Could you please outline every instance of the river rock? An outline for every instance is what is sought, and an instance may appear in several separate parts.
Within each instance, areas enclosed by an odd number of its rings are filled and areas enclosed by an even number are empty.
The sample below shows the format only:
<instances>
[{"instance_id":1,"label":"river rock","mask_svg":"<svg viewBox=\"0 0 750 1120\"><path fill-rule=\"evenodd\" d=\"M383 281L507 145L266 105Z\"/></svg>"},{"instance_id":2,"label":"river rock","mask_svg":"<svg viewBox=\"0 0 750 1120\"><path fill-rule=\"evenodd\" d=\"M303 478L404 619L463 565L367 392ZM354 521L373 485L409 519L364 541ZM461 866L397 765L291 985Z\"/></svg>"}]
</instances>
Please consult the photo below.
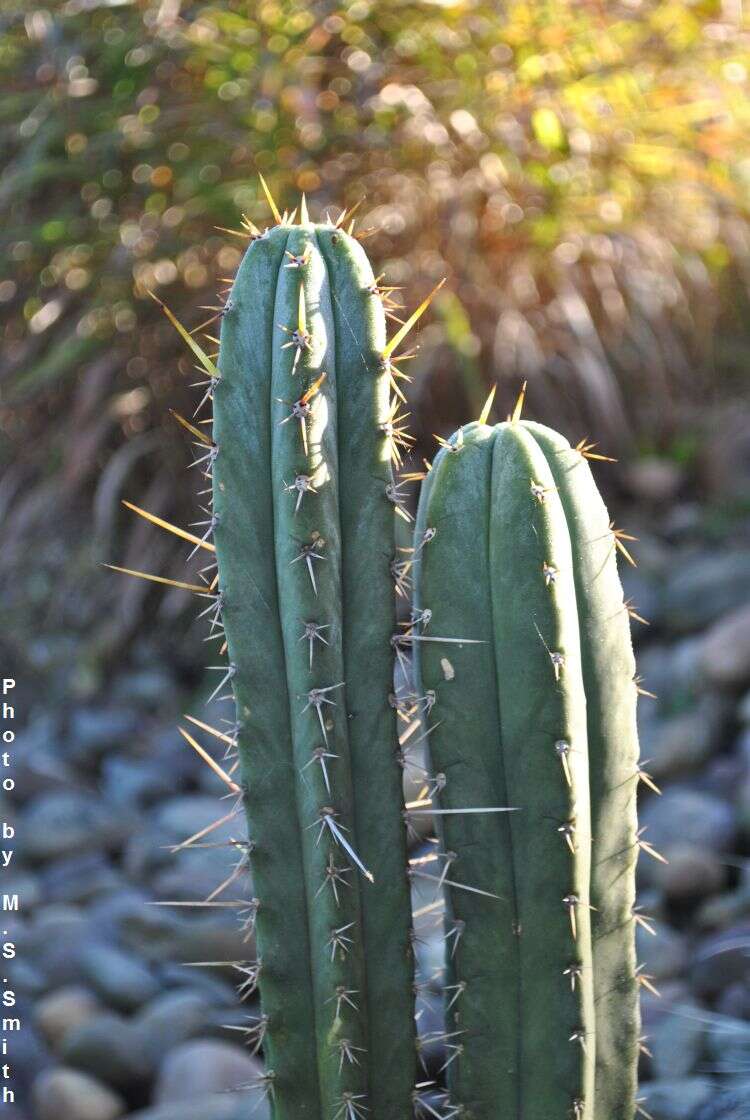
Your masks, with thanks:
<instances>
[{"instance_id":1,"label":"river rock","mask_svg":"<svg viewBox=\"0 0 750 1120\"><path fill-rule=\"evenodd\" d=\"M750 1120L750 1094L744 1089L729 1089L716 1091L709 1102L699 1108L690 1120Z\"/></svg>"},{"instance_id":2,"label":"river rock","mask_svg":"<svg viewBox=\"0 0 750 1120\"><path fill-rule=\"evenodd\" d=\"M648 769L655 779L669 778L694 770L702 765L712 754L719 744L723 713L722 708L709 697L692 709L659 722L655 727L649 729L642 744L642 753L649 758Z\"/></svg>"},{"instance_id":3,"label":"river rock","mask_svg":"<svg viewBox=\"0 0 750 1120\"><path fill-rule=\"evenodd\" d=\"M189 1102L198 1096L219 1092L246 1089L253 1084L262 1072L262 1063L240 1047L227 1042L212 1040L196 1040L183 1043L171 1051L161 1066L154 1093L155 1103Z\"/></svg>"},{"instance_id":4,"label":"river rock","mask_svg":"<svg viewBox=\"0 0 750 1120\"><path fill-rule=\"evenodd\" d=\"M101 1003L89 989L80 985L67 985L45 995L36 1005L34 1016L37 1025L42 1035L53 1049L58 1049L69 1031L77 1027L103 1010Z\"/></svg>"},{"instance_id":5,"label":"river rock","mask_svg":"<svg viewBox=\"0 0 750 1120\"><path fill-rule=\"evenodd\" d=\"M676 1079L666 1079L644 1083L639 1088L639 1096L644 1110L655 1120L691 1120L696 1110L706 1103L714 1093L713 1083L706 1077L695 1076Z\"/></svg>"},{"instance_id":6,"label":"river rock","mask_svg":"<svg viewBox=\"0 0 750 1120\"><path fill-rule=\"evenodd\" d=\"M155 997L159 990L158 982L147 966L134 956L112 947L101 945L92 945L83 956L82 967L84 975L94 990L106 1004L118 1011L131 1012Z\"/></svg>"},{"instance_id":7,"label":"river rock","mask_svg":"<svg viewBox=\"0 0 750 1120\"><path fill-rule=\"evenodd\" d=\"M40 874L41 883L45 898L49 901L78 904L84 904L100 893L116 890L122 883L122 879L105 857L96 851L64 858L46 864Z\"/></svg>"},{"instance_id":8,"label":"river rock","mask_svg":"<svg viewBox=\"0 0 750 1120\"><path fill-rule=\"evenodd\" d=\"M664 618L673 631L686 632L710 625L723 615L745 605L750 584L750 550L719 550L673 557L672 574L664 591Z\"/></svg>"},{"instance_id":9,"label":"river rock","mask_svg":"<svg viewBox=\"0 0 750 1120\"><path fill-rule=\"evenodd\" d=\"M725 988L737 981L744 982L750 973L750 922L746 921L702 940L694 953L690 970L692 984L695 991L702 997L713 1000Z\"/></svg>"},{"instance_id":10,"label":"river rock","mask_svg":"<svg viewBox=\"0 0 750 1120\"><path fill-rule=\"evenodd\" d=\"M27 959L35 961L35 967L46 977L48 984L55 986L78 982L82 979L81 954L96 938L85 915L78 907L62 904L51 904L37 909L24 938L24 954Z\"/></svg>"},{"instance_id":11,"label":"river rock","mask_svg":"<svg viewBox=\"0 0 750 1120\"><path fill-rule=\"evenodd\" d=\"M674 902L703 898L719 892L726 878L726 868L718 856L711 851L689 843L676 843L668 848L668 863L657 862L645 854L641 856L639 874L646 869L646 861L648 860L647 880L663 891L667 899Z\"/></svg>"},{"instance_id":12,"label":"river rock","mask_svg":"<svg viewBox=\"0 0 750 1120\"><path fill-rule=\"evenodd\" d=\"M643 963L645 971L657 981L667 980L681 975L685 970L689 956L686 936L659 920L654 926L657 932L655 937L639 924L636 930L636 944L638 961Z\"/></svg>"},{"instance_id":13,"label":"river rock","mask_svg":"<svg viewBox=\"0 0 750 1120\"><path fill-rule=\"evenodd\" d=\"M150 1055L140 1050L138 1037L132 1025L120 1016L108 1012L91 1017L67 1034L60 1049L61 1058L65 1063L102 1080L114 1089L125 1090L146 1083L154 1070Z\"/></svg>"},{"instance_id":14,"label":"river rock","mask_svg":"<svg viewBox=\"0 0 750 1120\"><path fill-rule=\"evenodd\" d=\"M80 707L74 711L69 722L66 754L79 766L86 768L95 767L103 754L133 740L138 731L138 715L132 708L104 706L106 707Z\"/></svg>"},{"instance_id":15,"label":"river rock","mask_svg":"<svg viewBox=\"0 0 750 1120\"><path fill-rule=\"evenodd\" d=\"M109 803L122 808L141 809L151 806L174 792L174 779L166 768L151 760L134 759L129 757L112 756L104 759L102 763L102 788Z\"/></svg>"},{"instance_id":16,"label":"river rock","mask_svg":"<svg viewBox=\"0 0 750 1120\"><path fill-rule=\"evenodd\" d=\"M696 789L675 784L665 789L661 798L650 798L644 805L640 815L640 823L645 828L644 839L668 858L671 849L687 840L699 848L704 848L714 852L730 850L735 839L736 825L732 808L719 798Z\"/></svg>"},{"instance_id":17,"label":"river rock","mask_svg":"<svg viewBox=\"0 0 750 1120\"><path fill-rule=\"evenodd\" d=\"M270 1110L267 1099L258 1090L250 1092L226 1093L212 1094L188 1101L176 1101L159 1105L130 1114L127 1120L248 1120L248 1116L255 1120L270 1120Z\"/></svg>"},{"instance_id":18,"label":"river rock","mask_svg":"<svg viewBox=\"0 0 750 1120\"><path fill-rule=\"evenodd\" d=\"M17 834L18 851L23 851L25 861L42 862L66 856L89 852L94 848L112 850L120 846L129 831L124 819L104 804L100 798L88 793L62 791L39 794L27 805L19 819Z\"/></svg>"},{"instance_id":19,"label":"river rock","mask_svg":"<svg viewBox=\"0 0 750 1120\"><path fill-rule=\"evenodd\" d=\"M722 991L715 1005L716 1012L731 1019L750 1021L750 975L746 981L735 981ZM750 1076L750 1063L747 1071Z\"/></svg>"},{"instance_id":20,"label":"river rock","mask_svg":"<svg viewBox=\"0 0 750 1120\"><path fill-rule=\"evenodd\" d=\"M750 1084L750 1023L718 1015L712 1017L712 1021L706 1037L707 1050L711 1060L711 1066L720 1076L738 1078L743 1076Z\"/></svg>"},{"instance_id":21,"label":"river rock","mask_svg":"<svg viewBox=\"0 0 750 1120\"><path fill-rule=\"evenodd\" d=\"M647 1046L652 1055L651 1068L656 1079L673 1079L686 1077L698 1071L699 1063L703 1052L704 1040L707 1028L705 1012L695 1003L674 1003L664 1004L657 1000L649 1003L644 1009L643 1033L647 1036Z\"/></svg>"},{"instance_id":22,"label":"river rock","mask_svg":"<svg viewBox=\"0 0 750 1120\"><path fill-rule=\"evenodd\" d=\"M60 1067L42 1073L35 1083L32 1097L35 1120L116 1120L126 1112L125 1101L116 1093L93 1077L75 1069Z\"/></svg>"},{"instance_id":23,"label":"river rock","mask_svg":"<svg viewBox=\"0 0 750 1120\"><path fill-rule=\"evenodd\" d=\"M177 1046L199 1035L209 1032L214 1025L218 1029L225 1016L205 994L189 989L180 989L160 994L150 1001L133 1019L133 1027L139 1038L139 1045L151 1054L156 1064L160 1065L167 1053Z\"/></svg>"},{"instance_id":24,"label":"river rock","mask_svg":"<svg viewBox=\"0 0 750 1120\"><path fill-rule=\"evenodd\" d=\"M750 682L750 605L738 609L723 617L713 626L703 638L700 657L700 665L703 676L709 684L719 688L737 689Z\"/></svg>"}]
</instances>

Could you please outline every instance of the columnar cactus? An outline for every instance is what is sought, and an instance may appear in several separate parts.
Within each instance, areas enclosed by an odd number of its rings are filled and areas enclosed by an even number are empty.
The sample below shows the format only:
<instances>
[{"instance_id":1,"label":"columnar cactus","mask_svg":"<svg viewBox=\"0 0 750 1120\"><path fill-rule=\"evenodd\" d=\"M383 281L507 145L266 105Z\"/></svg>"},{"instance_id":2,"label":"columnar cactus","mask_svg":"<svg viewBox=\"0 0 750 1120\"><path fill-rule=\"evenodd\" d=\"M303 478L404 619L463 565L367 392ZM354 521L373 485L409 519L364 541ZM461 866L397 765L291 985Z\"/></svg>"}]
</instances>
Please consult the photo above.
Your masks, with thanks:
<instances>
[{"instance_id":1,"label":"columnar cactus","mask_svg":"<svg viewBox=\"0 0 750 1120\"><path fill-rule=\"evenodd\" d=\"M411 917L395 710L392 705L395 610L391 566L394 556L393 410L388 389L394 375L388 359L383 302L361 245L339 227L307 223L283 223L252 240L223 311L218 376L214 381L213 514L221 612L237 709L237 736L258 906L256 924L266 1077L277 1120L353 1120L366 1116L403 1120L411 1115L415 1073Z\"/></svg>"},{"instance_id":2,"label":"columnar cactus","mask_svg":"<svg viewBox=\"0 0 750 1120\"><path fill-rule=\"evenodd\" d=\"M279 214L269 197L278 224L263 234L246 221L251 242L223 308L217 360L165 309L208 377L203 403L213 403L213 432L177 416L197 442L210 505L201 537L126 502L137 513L213 556L202 583L188 584L134 571L129 574L185 588L207 599L211 632L229 657L215 692L235 706L236 722L225 731L189 717L238 755L226 772L183 728L182 734L244 803L249 829L237 871L210 896L219 896L249 862L256 896L236 903L245 926L256 935L257 959L239 963L243 995L259 990L261 1014L250 1033L266 1064L259 1086L278 1120L627 1120L634 1114L639 972L634 955L634 867L640 846L635 811L639 767L634 708L638 686L615 554L625 546L610 522L585 460L591 449L515 416L497 427L470 423L445 443L423 485L412 552L395 548L395 513L408 520L390 464L409 443L399 411L399 369L392 354L430 298L386 341L389 289L381 289L359 244L337 224L312 225L302 205L300 223ZM446 1027L415 1036L411 877L433 879L446 904ZM436 812L443 845L409 861L405 824L411 812ZM402 773L414 745L427 739L433 768L415 804L403 805ZM443 1045L450 1096L426 1078L424 1041ZM405 598L414 577L413 619L397 629L394 592ZM407 682L414 653L415 687L394 688L394 653ZM437 874L420 869L438 859Z\"/></svg>"},{"instance_id":3,"label":"columnar cactus","mask_svg":"<svg viewBox=\"0 0 750 1120\"><path fill-rule=\"evenodd\" d=\"M449 1069L453 1105L473 1120L633 1120L639 1028L638 977L634 952L634 869L639 848L635 806L639 774L635 714L637 687L627 612L616 567L616 537L583 453L547 428L515 418L495 427L472 423L459 431L439 453L422 489L414 545L416 698L424 713L441 808L443 852L448 902L446 936Z\"/></svg>"}]
</instances>

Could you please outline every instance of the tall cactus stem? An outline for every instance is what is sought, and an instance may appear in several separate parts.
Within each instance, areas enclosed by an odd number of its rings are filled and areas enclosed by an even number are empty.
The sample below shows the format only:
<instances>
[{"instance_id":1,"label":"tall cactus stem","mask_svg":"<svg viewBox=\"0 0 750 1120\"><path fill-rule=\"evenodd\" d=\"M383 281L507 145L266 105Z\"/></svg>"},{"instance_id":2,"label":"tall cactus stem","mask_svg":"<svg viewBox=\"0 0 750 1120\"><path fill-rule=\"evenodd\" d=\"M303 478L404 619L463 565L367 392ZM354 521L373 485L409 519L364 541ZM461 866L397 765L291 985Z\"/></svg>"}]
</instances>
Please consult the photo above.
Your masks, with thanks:
<instances>
[{"instance_id":1,"label":"tall cactus stem","mask_svg":"<svg viewBox=\"0 0 750 1120\"><path fill-rule=\"evenodd\" d=\"M439 452L423 487L414 538L415 612L429 611L431 633L474 640L463 645L415 642L416 693L433 695L429 747L434 770L446 778L437 794L442 811L470 805L485 812L438 817L455 879L499 898L495 901L449 886L446 948L449 1030L461 1033L461 1051L448 1069L455 1102L474 1120L590 1120L633 1115L638 1024L633 936L633 867L638 850L635 823L637 752L632 652L609 523L583 455L547 429L521 421L518 407L507 424L468 424ZM502 815L488 812L500 803L519 811Z\"/></svg>"}]
</instances>

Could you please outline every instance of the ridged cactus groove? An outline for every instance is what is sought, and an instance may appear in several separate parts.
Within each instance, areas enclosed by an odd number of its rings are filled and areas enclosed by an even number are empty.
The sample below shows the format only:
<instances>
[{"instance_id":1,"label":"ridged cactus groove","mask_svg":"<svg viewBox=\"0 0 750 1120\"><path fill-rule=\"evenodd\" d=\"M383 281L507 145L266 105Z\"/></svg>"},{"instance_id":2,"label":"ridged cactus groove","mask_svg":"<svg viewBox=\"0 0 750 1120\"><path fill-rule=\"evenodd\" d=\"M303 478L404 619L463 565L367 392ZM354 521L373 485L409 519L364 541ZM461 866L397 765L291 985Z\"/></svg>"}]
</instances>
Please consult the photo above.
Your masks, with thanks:
<instances>
[{"instance_id":1,"label":"ridged cactus groove","mask_svg":"<svg viewBox=\"0 0 750 1120\"><path fill-rule=\"evenodd\" d=\"M354 1120L366 1116L395 1120L411 1117L416 1071L411 917L396 716L392 703L395 602L391 565L394 558L394 482L391 469L393 407L383 304L365 253L358 242L338 227L282 224L251 241L223 310L218 372L213 389L213 516L222 618L237 709L237 737L258 907L256 923L265 1074L277 1120Z\"/></svg>"},{"instance_id":2,"label":"ridged cactus groove","mask_svg":"<svg viewBox=\"0 0 750 1120\"><path fill-rule=\"evenodd\" d=\"M449 869L446 891L447 1033L453 1044L448 1070L453 1107L470 1120L632 1120L636 1109L636 1062L639 1045L638 972L635 956L634 871L640 844L636 822L636 792L640 775L635 717L638 684L616 556L619 538L613 529L580 445L574 449L557 432L515 417L502 425L468 424L445 443L422 487L414 541L414 647L416 701L421 705L440 805L442 857ZM467 805L480 812L454 813Z\"/></svg>"}]
</instances>

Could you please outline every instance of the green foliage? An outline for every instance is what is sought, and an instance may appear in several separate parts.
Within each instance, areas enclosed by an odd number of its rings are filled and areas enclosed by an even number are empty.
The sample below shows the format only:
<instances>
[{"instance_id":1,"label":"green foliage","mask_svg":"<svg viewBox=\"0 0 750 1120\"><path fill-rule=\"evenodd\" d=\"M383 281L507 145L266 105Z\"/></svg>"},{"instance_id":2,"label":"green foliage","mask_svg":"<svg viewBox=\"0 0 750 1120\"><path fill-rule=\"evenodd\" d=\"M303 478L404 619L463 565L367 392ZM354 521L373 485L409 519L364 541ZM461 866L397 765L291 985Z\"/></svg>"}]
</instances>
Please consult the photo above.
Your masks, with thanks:
<instances>
[{"instance_id":1,"label":"green foliage","mask_svg":"<svg viewBox=\"0 0 750 1120\"><path fill-rule=\"evenodd\" d=\"M266 1082L278 1120L411 1116L416 1061L410 902L395 710L392 705L395 608L390 566L395 550L388 366L383 308L367 258L358 243L337 227L283 224L252 240L223 311L218 380L213 377L214 443L206 455L213 475L213 528L218 564L216 618L224 625L237 713L237 730L257 908L256 926Z\"/></svg>"},{"instance_id":2,"label":"green foliage","mask_svg":"<svg viewBox=\"0 0 750 1120\"><path fill-rule=\"evenodd\" d=\"M452 1101L477 1120L503 1117L533 1120L633 1120L639 1031L635 945L636 789L640 780L635 714L638 687L629 632L629 617L616 569L617 540L583 453L548 428L514 419L493 429L480 422L461 429L439 453L423 488L415 531L415 659L418 701L426 709L430 751L439 798L449 911L446 930Z\"/></svg>"}]
</instances>

